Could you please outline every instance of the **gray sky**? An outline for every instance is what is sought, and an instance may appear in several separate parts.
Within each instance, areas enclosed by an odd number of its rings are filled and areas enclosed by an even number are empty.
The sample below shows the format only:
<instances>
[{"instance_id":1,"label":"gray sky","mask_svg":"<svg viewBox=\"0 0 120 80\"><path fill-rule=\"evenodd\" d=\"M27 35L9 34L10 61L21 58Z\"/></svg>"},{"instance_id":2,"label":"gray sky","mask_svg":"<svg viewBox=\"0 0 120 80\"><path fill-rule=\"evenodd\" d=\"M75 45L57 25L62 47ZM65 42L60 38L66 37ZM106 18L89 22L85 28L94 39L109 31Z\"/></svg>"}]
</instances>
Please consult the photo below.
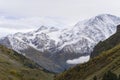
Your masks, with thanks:
<instances>
[{"instance_id":1,"label":"gray sky","mask_svg":"<svg viewBox=\"0 0 120 80\"><path fill-rule=\"evenodd\" d=\"M44 16L59 17L63 17L76 20L79 20L91 17L92 16L93 16L104 13L109 13L115 15L120 15L120 0L0 0L0 12L6 13L10 15L28 16L32 17L30 16L38 16L42 17Z\"/></svg>"},{"instance_id":2,"label":"gray sky","mask_svg":"<svg viewBox=\"0 0 120 80\"><path fill-rule=\"evenodd\" d=\"M12 31L17 31L16 29L20 28L21 27L22 29L22 24L24 29L26 26L27 30L29 26L30 30L31 29L37 25L38 26L39 26L39 22L46 19L46 17L48 21L56 25L58 25L57 22L59 23L66 24L73 24L77 23L77 21L83 20L97 15L100 14L105 14L105 13L114 15L119 16L120 16L120 0L0 0L0 18L2 18L0 22L0 28L9 29L15 29ZM2 33L2 34L7 33L5 29ZM44 19L42 18L41 20L37 18L40 17L44 17ZM48 20L48 18L53 20L53 22ZM23 19L23 18L27 18L28 19ZM64 22L60 22L60 20L62 21ZM67 20L69 21L64 21ZM42 22L45 23L47 22ZM5 16L5 20L4 18ZM10 31L9 33L11 33Z\"/></svg>"}]
</instances>

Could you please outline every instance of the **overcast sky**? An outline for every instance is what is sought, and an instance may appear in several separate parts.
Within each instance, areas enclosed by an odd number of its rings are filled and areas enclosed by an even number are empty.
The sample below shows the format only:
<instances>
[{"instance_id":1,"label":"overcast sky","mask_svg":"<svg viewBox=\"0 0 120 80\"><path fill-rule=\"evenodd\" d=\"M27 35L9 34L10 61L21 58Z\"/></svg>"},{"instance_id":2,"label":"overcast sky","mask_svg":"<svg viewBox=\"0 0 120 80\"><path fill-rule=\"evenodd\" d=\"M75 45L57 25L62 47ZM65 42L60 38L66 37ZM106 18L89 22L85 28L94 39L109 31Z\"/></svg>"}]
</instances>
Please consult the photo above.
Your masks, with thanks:
<instances>
[{"instance_id":1,"label":"overcast sky","mask_svg":"<svg viewBox=\"0 0 120 80\"><path fill-rule=\"evenodd\" d=\"M30 16L43 16L41 17L45 16L60 17L64 17L72 19L83 19L100 14L104 13L108 13L118 15L120 15L120 0L0 0L0 12L1 12L11 15L28 16L32 17Z\"/></svg>"},{"instance_id":2,"label":"overcast sky","mask_svg":"<svg viewBox=\"0 0 120 80\"><path fill-rule=\"evenodd\" d=\"M105 13L114 15L119 16L120 16L120 0L0 0L0 15L1 17L5 17L5 15L7 19L13 19L28 18L32 19L34 21L35 18L40 17L51 18L55 20L59 19L59 20L63 21L64 20L68 20L68 22L64 22L68 24L69 21L69 24L74 23L78 21L82 20L95 16L99 14L105 14ZM17 25L19 24L19 26L15 26L14 24L13 28L15 29L19 27L20 25L24 25L23 27L25 28L26 24L28 29L28 26L30 26L30 28L36 25L30 25L28 20L27 23L21 22L21 24L17 20ZM8 28L8 26L0 26L0 27L9 29ZM21 21L25 21L27 20L23 20ZM9 28L12 27L11 25ZM33 18L34 16L34 19Z\"/></svg>"}]
</instances>

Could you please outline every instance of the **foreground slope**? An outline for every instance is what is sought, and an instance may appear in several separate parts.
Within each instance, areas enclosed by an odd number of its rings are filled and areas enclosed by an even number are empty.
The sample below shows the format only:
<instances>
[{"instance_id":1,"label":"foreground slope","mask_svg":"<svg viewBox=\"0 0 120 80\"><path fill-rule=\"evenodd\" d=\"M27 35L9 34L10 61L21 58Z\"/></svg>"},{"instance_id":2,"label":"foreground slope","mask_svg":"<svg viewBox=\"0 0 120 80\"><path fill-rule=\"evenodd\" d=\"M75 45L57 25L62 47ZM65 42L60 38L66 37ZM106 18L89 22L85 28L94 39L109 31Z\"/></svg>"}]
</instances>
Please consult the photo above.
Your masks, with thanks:
<instances>
[{"instance_id":1,"label":"foreground slope","mask_svg":"<svg viewBox=\"0 0 120 80\"><path fill-rule=\"evenodd\" d=\"M92 58L89 62L79 65L76 66L76 67L69 69L69 70L62 73L55 78L55 80L93 80L93 77L96 76L100 79L97 80L101 80L101 79L104 74L105 73L110 70L116 73L116 74L120 74L120 44L118 45L112 49L109 50L104 52L98 56L93 59Z\"/></svg>"},{"instance_id":2,"label":"foreground slope","mask_svg":"<svg viewBox=\"0 0 120 80\"><path fill-rule=\"evenodd\" d=\"M96 55L99 55L93 58L88 62L80 65L77 65L77 66L70 69L56 76L55 80L93 80L93 77L96 76L97 76L98 80L101 80L104 74L105 73L110 70L118 75L120 74L120 42L118 38L119 38L120 34L120 32L119 34L120 30L118 27L117 33L109 38L110 39L105 40L103 43L107 43L108 44L103 44L104 46L102 46L96 49L96 51L100 49L105 46L109 48L106 48L108 49L102 51L102 49L99 54ZM114 39L116 42L113 42ZM98 43L97 47L99 45ZM102 42L100 43L102 44ZM114 45L112 44L114 43Z\"/></svg>"},{"instance_id":3,"label":"foreground slope","mask_svg":"<svg viewBox=\"0 0 120 80\"><path fill-rule=\"evenodd\" d=\"M41 68L36 64L28 59L27 59L23 56L19 54L18 53L13 51L13 50L5 48L5 47L0 45L0 80L52 80L53 78L53 74L50 73L46 71Z\"/></svg>"}]
</instances>

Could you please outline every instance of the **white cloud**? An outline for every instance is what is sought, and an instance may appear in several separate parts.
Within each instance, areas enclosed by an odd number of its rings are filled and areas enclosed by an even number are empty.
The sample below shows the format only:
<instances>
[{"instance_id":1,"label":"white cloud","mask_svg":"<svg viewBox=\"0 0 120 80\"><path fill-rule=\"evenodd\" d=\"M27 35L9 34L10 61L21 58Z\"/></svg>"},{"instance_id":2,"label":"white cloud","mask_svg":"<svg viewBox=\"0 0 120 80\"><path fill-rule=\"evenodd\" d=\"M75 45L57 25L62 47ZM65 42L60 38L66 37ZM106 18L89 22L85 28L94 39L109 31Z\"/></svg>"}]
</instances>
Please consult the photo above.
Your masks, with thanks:
<instances>
[{"instance_id":1,"label":"white cloud","mask_svg":"<svg viewBox=\"0 0 120 80\"><path fill-rule=\"evenodd\" d=\"M65 20L62 20L58 18L46 17L39 17L41 18L37 17L23 18L13 19L9 19L3 16L4 17L0 17L0 29L1 33L0 31L0 37L5 36L8 34L12 34L18 32L26 32L32 30L38 29L39 27L43 25L49 27L49 26L52 27L54 26L55 27L61 28L66 26L70 26L66 24L68 24L69 23Z\"/></svg>"},{"instance_id":2,"label":"white cloud","mask_svg":"<svg viewBox=\"0 0 120 80\"><path fill-rule=\"evenodd\" d=\"M65 61L69 64L78 64L88 62L90 58L90 56L84 56L71 60L70 60Z\"/></svg>"},{"instance_id":3,"label":"white cloud","mask_svg":"<svg viewBox=\"0 0 120 80\"><path fill-rule=\"evenodd\" d=\"M4 37L9 34L13 34L19 32L26 32L33 31L33 29L16 29L4 28L0 28L0 37Z\"/></svg>"}]
</instances>

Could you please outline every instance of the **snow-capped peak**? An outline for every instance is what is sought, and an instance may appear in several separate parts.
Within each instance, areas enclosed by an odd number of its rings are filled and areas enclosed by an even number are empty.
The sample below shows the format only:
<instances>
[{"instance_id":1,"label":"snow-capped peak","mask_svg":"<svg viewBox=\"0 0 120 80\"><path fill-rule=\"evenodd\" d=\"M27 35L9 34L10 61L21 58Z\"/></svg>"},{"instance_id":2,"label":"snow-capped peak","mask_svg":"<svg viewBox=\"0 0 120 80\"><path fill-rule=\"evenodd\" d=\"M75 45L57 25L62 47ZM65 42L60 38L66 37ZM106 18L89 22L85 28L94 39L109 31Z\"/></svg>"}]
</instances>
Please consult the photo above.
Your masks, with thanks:
<instances>
[{"instance_id":1,"label":"snow-capped peak","mask_svg":"<svg viewBox=\"0 0 120 80\"><path fill-rule=\"evenodd\" d=\"M37 32L48 29L46 26L41 26L40 28L35 31Z\"/></svg>"}]
</instances>

